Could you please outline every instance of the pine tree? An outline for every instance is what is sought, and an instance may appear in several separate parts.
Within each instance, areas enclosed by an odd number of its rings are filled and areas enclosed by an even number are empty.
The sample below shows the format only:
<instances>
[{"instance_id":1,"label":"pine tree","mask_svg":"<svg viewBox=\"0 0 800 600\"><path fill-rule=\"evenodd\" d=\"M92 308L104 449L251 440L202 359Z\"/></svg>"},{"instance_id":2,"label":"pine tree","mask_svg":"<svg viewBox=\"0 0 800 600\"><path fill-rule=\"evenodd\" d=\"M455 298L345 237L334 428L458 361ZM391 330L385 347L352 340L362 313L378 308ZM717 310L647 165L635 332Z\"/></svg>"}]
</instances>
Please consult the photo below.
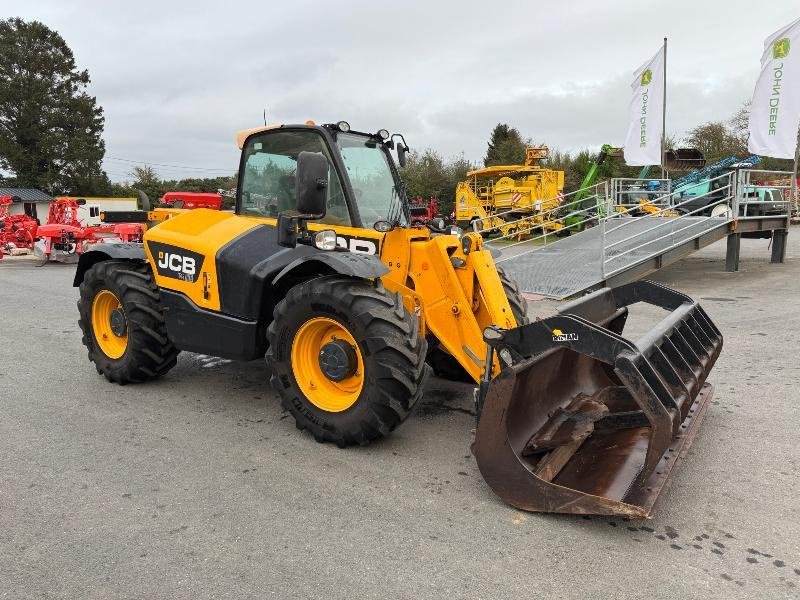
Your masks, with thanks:
<instances>
[{"instance_id":1,"label":"pine tree","mask_svg":"<svg viewBox=\"0 0 800 600\"><path fill-rule=\"evenodd\" d=\"M54 194L68 194L86 195L108 187L108 180L100 165L105 151L102 135L104 122L102 109L85 90L90 81L88 71L77 69L73 54L61 35L39 22L12 18L0 22L0 169L12 172L17 186L38 188Z\"/></svg>"},{"instance_id":2,"label":"pine tree","mask_svg":"<svg viewBox=\"0 0 800 600\"><path fill-rule=\"evenodd\" d=\"M501 165L519 165L524 163L525 155L526 143L517 129L503 123L499 123L493 130L489 141L486 155L484 159L484 166Z\"/></svg>"}]
</instances>

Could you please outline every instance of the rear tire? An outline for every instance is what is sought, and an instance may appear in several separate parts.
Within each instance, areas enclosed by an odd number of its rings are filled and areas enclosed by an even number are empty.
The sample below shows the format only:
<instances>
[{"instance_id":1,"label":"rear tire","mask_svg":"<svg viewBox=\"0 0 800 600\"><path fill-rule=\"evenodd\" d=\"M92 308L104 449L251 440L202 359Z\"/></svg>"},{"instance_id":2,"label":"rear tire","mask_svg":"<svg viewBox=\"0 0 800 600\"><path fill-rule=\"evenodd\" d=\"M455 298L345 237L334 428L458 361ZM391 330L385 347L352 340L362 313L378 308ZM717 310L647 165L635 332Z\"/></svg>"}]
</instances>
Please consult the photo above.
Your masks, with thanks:
<instances>
[{"instance_id":1,"label":"rear tire","mask_svg":"<svg viewBox=\"0 0 800 600\"><path fill-rule=\"evenodd\" d=\"M108 260L96 264L87 271L81 284L78 308L80 316L79 325L83 333L82 343L87 347L89 360L94 362L98 372L112 382L120 384L139 383L160 377L176 365L178 351L168 339L163 311L160 304L159 292L150 269L146 263ZM93 324L93 315L99 312L92 309L98 297L110 297L109 293L118 300L125 325L126 340L121 356L109 356L98 340L102 327L101 323ZM109 337L114 334L105 331Z\"/></svg>"},{"instance_id":2,"label":"rear tire","mask_svg":"<svg viewBox=\"0 0 800 600\"><path fill-rule=\"evenodd\" d=\"M390 294L382 284L336 275L312 279L293 287L275 308L273 321L267 330L268 350L265 359L272 372L271 383L281 397L283 407L293 415L298 429L307 429L318 442L332 442L341 447L366 444L389 433L405 420L420 397L426 372L425 361L427 342L419 333L419 319L405 310L400 295ZM314 365L322 351L306 344L303 332L314 322L326 322L341 332L338 337L329 337L337 343L344 341L351 346L358 358L359 369L337 384L346 389L330 388L330 380L322 380ZM309 390L310 398L302 391L303 385ZM327 387L332 393L322 394ZM316 385L310 384L317 377Z\"/></svg>"}]
</instances>

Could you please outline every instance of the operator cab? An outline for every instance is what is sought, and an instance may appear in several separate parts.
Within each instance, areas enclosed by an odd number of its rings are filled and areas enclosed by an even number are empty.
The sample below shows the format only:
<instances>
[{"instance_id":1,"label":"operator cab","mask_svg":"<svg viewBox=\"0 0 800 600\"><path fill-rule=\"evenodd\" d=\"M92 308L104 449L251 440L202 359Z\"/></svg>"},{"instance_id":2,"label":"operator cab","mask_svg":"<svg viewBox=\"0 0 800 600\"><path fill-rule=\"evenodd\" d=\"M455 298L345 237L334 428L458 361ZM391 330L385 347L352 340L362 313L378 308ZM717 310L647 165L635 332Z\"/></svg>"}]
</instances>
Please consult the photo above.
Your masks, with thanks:
<instances>
[{"instance_id":1,"label":"operator cab","mask_svg":"<svg viewBox=\"0 0 800 600\"><path fill-rule=\"evenodd\" d=\"M319 126L310 122L305 125L273 125L239 133L238 140L242 151L237 194L236 211L239 215L278 219L279 214L297 212L302 201L298 199L298 166L301 153L321 154L327 160L327 175L320 178L326 179L324 208L318 222L330 225L372 229L378 223L390 223L392 227L407 227L410 221L408 205L403 186L389 149L396 149L400 165L404 164L407 147L401 135L390 136L385 129L373 134L352 131L345 121ZM401 140L395 145L394 137Z\"/></svg>"}]
</instances>

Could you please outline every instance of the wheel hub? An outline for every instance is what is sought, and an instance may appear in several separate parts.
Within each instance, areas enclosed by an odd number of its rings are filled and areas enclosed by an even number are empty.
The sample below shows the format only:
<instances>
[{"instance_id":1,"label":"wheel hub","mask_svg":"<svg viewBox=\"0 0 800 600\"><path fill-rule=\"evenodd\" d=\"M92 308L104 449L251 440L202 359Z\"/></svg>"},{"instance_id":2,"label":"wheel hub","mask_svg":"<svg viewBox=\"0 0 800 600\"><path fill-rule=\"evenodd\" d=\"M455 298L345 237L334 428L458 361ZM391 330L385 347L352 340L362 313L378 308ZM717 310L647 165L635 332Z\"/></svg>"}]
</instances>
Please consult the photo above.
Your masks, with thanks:
<instances>
[{"instance_id":1,"label":"wheel hub","mask_svg":"<svg viewBox=\"0 0 800 600\"><path fill-rule=\"evenodd\" d=\"M120 308L112 310L109 317L110 326L112 333L118 337L121 337L125 335L127 328L126 320L124 314Z\"/></svg>"},{"instance_id":2,"label":"wheel hub","mask_svg":"<svg viewBox=\"0 0 800 600\"><path fill-rule=\"evenodd\" d=\"M340 382L354 375L357 369L358 362L355 350L351 345L344 341L336 339L326 344L321 348L319 355L319 366L323 374L332 381L336 382Z\"/></svg>"}]
</instances>

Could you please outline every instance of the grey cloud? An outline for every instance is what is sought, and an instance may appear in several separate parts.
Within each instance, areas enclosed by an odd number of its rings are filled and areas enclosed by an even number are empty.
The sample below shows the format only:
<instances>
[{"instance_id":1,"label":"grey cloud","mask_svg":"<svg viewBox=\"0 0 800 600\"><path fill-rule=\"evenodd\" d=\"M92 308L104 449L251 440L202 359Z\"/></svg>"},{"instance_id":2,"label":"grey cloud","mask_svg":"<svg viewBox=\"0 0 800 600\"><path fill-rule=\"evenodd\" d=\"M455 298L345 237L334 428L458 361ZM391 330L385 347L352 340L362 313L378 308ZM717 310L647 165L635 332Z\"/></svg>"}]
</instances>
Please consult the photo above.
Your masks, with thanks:
<instances>
[{"instance_id":1,"label":"grey cloud","mask_svg":"<svg viewBox=\"0 0 800 600\"><path fill-rule=\"evenodd\" d=\"M234 170L238 163L234 138L236 130L260 124L264 106L270 121L291 122L349 120L356 129L403 131L413 148L435 147L447 156L463 154L472 161L482 157L489 131L499 120L515 125L526 135L559 148L572 149L622 142L625 130L631 72L657 50L664 34L670 36L668 131L679 134L705 120L727 118L753 90L763 38L797 16L793 0L772 0L768 12L745 0L667 1L643 2L639 0L546 2L515 0L444 2L417 0L390 3L365 0L224 3L191 1L123 3L45 0L35 3L14 0L2 13L40 19L61 33L75 52L78 63L92 73L92 90L105 110L108 156ZM121 163L106 162L115 179L129 169ZM164 175L175 176L182 171L162 169Z\"/></svg>"}]
</instances>

